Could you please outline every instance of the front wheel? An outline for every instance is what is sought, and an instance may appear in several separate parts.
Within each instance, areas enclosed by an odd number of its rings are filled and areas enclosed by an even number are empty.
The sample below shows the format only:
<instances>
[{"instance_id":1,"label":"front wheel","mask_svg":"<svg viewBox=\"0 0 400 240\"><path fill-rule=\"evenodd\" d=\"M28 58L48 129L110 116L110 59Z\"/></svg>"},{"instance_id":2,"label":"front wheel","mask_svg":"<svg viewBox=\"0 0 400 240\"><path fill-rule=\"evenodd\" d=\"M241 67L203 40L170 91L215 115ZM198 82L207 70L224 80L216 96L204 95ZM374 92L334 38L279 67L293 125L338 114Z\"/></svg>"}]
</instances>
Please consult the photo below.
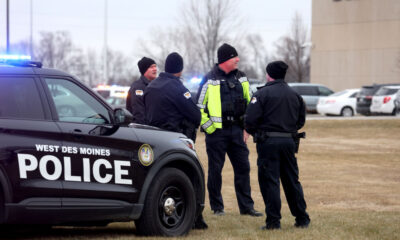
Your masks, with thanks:
<instances>
[{"instance_id":1,"label":"front wheel","mask_svg":"<svg viewBox=\"0 0 400 240\"><path fill-rule=\"evenodd\" d=\"M147 195L142 213L140 219L135 221L137 232L142 235L152 235L175 236L179 236L187 234L194 222L196 209L196 202L194 190L190 179L180 170L173 168L166 168L162 170L155 176Z\"/></svg>"},{"instance_id":2,"label":"front wheel","mask_svg":"<svg viewBox=\"0 0 400 240\"><path fill-rule=\"evenodd\" d=\"M341 112L341 115L345 117L350 117L354 115L354 113L352 109L353 108L348 107L344 107Z\"/></svg>"}]
</instances>

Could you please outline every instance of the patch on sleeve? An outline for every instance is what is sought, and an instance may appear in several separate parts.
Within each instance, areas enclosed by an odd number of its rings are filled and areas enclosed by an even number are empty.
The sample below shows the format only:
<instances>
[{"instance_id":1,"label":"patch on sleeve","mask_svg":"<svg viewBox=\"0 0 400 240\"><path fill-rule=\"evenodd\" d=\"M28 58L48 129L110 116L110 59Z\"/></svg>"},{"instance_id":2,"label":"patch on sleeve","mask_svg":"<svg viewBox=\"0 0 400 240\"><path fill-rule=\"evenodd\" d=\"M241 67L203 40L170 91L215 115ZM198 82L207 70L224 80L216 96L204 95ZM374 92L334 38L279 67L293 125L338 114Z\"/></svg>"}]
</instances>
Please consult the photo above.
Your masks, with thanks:
<instances>
[{"instance_id":1,"label":"patch on sleeve","mask_svg":"<svg viewBox=\"0 0 400 240\"><path fill-rule=\"evenodd\" d=\"M253 104L257 102L257 101L256 97L252 97L251 102Z\"/></svg>"},{"instance_id":2,"label":"patch on sleeve","mask_svg":"<svg viewBox=\"0 0 400 240\"><path fill-rule=\"evenodd\" d=\"M190 92L186 92L183 94L186 99L192 98L191 97L191 93Z\"/></svg>"},{"instance_id":3,"label":"patch on sleeve","mask_svg":"<svg viewBox=\"0 0 400 240\"><path fill-rule=\"evenodd\" d=\"M143 96L143 90L136 90L135 93L137 96Z\"/></svg>"}]
</instances>

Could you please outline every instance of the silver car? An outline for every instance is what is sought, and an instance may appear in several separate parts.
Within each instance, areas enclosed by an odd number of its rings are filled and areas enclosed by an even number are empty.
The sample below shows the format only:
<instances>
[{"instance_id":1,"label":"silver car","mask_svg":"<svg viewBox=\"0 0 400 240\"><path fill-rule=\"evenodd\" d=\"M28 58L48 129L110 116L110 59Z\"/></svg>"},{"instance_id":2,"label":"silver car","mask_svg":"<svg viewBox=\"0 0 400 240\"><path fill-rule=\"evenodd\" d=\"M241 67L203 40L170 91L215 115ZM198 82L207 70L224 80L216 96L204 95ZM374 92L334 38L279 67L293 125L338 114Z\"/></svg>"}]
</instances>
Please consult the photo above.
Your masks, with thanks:
<instances>
[{"instance_id":1,"label":"silver car","mask_svg":"<svg viewBox=\"0 0 400 240\"><path fill-rule=\"evenodd\" d=\"M316 108L319 98L323 96L328 96L334 93L334 91L333 91L327 87L320 84L302 83L288 83L289 86L303 97L304 100L306 105L307 112L317 112Z\"/></svg>"}]
</instances>

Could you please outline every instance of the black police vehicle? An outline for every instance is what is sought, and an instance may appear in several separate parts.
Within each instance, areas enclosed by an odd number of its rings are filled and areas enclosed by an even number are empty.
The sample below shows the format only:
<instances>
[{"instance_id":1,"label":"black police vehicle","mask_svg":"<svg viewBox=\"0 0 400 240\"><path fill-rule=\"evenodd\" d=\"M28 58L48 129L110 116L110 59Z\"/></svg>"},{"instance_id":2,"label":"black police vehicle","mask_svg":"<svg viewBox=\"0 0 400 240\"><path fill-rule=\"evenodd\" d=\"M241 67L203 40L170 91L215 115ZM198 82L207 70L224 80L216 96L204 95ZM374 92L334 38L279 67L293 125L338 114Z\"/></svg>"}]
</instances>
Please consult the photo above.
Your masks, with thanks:
<instances>
[{"instance_id":1,"label":"black police vehicle","mask_svg":"<svg viewBox=\"0 0 400 240\"><path fill-rule=\"evenodd\" d=\"M195 152L193 142L182 134L170 132L143 125L129 124L130 115L122 109L112 109L101 97L72 76L58 70L41 68L41 63L8 59L0 63L0 224L43 224L67 226L82 225L102 225L116 221L135 221L137 232L144 235L154 235L177 236L186 234L192 227L195 219L204 209L204 172Z\"/></svg>"}]
</instances>

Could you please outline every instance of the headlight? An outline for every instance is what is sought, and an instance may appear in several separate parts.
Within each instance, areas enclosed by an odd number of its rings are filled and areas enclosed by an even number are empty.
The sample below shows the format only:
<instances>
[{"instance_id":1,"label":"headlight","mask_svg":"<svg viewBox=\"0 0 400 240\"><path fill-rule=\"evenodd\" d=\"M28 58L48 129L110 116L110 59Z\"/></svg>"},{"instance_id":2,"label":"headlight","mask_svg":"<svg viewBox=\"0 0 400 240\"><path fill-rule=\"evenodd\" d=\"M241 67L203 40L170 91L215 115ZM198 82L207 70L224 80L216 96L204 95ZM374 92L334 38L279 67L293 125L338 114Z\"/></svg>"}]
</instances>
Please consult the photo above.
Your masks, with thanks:
<instances>
[{"instance_id":1,"label":"headlight","mask_svg":"<svg viewBox=\"0 0 400 240\"><path fill-rule=\"evenodd\" d=\"M195 151L195 145L193 141L191 139L187 138L180 138L181 141L189 148L194 151Z\"/></svg>"}]
</instances>

